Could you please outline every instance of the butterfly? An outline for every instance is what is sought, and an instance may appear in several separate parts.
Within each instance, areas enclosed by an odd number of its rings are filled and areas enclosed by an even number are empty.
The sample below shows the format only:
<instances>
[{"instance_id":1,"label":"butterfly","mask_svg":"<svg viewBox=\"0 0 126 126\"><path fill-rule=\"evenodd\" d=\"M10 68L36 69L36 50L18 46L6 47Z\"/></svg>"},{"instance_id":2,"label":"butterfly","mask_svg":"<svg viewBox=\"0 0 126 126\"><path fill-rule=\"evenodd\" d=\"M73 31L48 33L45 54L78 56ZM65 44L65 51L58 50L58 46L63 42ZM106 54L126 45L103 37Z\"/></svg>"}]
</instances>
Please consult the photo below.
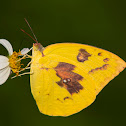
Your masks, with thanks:
<instances>
[{"instance_id":1,"label":"butterfly","mask_svg":"<svg viewBox=\"0 0 126 126\"><path fill-rule=\"evenodd\" d=\"M51 116L69 116L78 112L92 104L95 101L96 97L103 88L115 77L122 71L126 68L126 62L116 55L108 51L99 48L84 44L70 43L60 43L50 45L44 48L40 43L38 43L37 39L32 30L27 20L25 19L26 22L30 28L34 36L34 39L27 33L23 29L22 31L32 38L36 42L31 49L25 48L18 52L13 51L12 45L8 41L4 39L0 39L0 43L6 48L9 54L9 57L1 56L0 61L1 65L0 66L0 85L6 82L7 78L9 77L10 71L16 74L13 78L29 73L18 74L25 70L30 68L30 80L31 91L38 107L41 113ZM32 58L25 68L21 68L21 60L27 58ZM32 56L26 54L32 49Z\"/></svg>"},{"instance_id":2,"label":"butterfly","mask_svg":"<svg viewBox=\"0 0 126 126\"><path fill-rule=\"evenodd\" d=\"M34 43L33 46L32 55L31 72L30 79L31 91L38 107L39 111L44 114L51 116L69 116L82 110L90 105L95 101L96 97L103 88L126 67L126 62L116 55L108 51L95 47L83 44L71 43L65 43L53 44L48 46L44 48L40 43Z\"/></svg>"}]
</instances>

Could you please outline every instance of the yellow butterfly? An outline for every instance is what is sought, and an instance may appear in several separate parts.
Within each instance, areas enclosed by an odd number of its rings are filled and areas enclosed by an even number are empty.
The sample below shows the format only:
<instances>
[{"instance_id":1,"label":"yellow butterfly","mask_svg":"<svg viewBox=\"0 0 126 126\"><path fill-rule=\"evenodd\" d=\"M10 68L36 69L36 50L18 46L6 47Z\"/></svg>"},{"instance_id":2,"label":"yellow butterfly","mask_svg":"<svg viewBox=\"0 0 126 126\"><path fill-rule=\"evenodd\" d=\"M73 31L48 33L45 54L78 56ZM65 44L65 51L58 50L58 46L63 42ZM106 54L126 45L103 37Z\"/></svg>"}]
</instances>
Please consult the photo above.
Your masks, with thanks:
<instances>
[{"instance_id":1,"label":"yellow butterfly","mask_svg":"<svg viewBox=\"0 0 126 126\"><path fill-rule=\"evenodd\" d=\"M126 62L116 55L108 51L102 49L87 45L83 44L69 43L64 43L54 44L50 45L45 48L39 43L35 43L33 46L32 57L31 70L30 70L33 74L30 75L31 91L41 113L52 116L68 116L78 112L92 104L99 93L106 85L126 67Z\"/></svg>"},{"instance_id":2,"label":"yellow butterfly","mask_svg":"<svg viewBox=\"0 0 126 126\"><path fill-rule=\"evenodd\" d=\"M26 19L25 19L33 34L35 38L36 43L33 44L33 48L29 49L25 48L17 53L13 49L11 45L8 41L4 39L0 39L0 43L7 49L9 53L9 57L1 56L0 61L1 64L0 67L1 76L0 85L4 83L7 79L9 77L10 71L14 71L12 72L17 74L12 78L26 74L29 74L29 73L18 74L28 68L31 63L30 71L30 77L31 91L41 113L51 116L68 116L78 112L92 104L99 93L106 85L126 67L126 62L116 55L108 51L95 47L83 44L71 43L64 43L54 44L50 45L45 48L39 43L38 44L37 39L32 30L29 24ZM29 62L25 68L21 68L21 64L20 61L26 58L32 58L31 62ZM32 57L27 54L32 49ZM24 32L28 35L34 40L29 34L22 30Z\"/></svg>"}]
</instances>

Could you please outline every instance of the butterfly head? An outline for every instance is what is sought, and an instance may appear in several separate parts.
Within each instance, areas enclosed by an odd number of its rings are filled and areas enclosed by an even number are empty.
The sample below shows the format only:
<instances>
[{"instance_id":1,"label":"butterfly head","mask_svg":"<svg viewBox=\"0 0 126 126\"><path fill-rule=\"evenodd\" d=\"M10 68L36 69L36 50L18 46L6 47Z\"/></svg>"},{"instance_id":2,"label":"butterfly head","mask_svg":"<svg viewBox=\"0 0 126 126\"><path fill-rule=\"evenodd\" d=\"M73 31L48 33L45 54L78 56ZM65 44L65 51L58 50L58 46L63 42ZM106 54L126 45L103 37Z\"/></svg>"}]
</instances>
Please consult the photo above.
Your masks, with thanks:
<instances>
[{"instance_id":1,"label":"butterfly head","mask_svg":"<svg viewBox=\"0 0 126 126\"><path fill-rule=\"evenodd\" d=\"M33 43L33 50L32 55L41 55L43 57L44 56L43 52L44 48L40 43Z\"/></svg>"},{"instance_id":2,"label":"butterfly head","mask_svg":"<svg viewBox=\"0 0 126 126\"><path fill-rule=\"evenodd\" d=\"M39 43L33 43L33 49L34 51L38 51L42 52L44 50L43 46Z\"/></svg>"}]
</instances>

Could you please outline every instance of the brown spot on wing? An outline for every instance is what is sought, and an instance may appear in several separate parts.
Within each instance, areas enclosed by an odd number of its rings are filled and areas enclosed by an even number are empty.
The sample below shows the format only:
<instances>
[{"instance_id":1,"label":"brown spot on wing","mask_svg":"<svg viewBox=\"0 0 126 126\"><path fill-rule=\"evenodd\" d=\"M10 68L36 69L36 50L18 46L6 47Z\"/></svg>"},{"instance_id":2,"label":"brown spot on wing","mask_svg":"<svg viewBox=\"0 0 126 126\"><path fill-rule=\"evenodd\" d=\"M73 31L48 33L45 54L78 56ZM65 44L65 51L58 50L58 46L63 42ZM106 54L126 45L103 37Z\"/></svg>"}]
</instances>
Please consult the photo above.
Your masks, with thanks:
<instances>
[{"instance_id":1,"label":"brown spot on wing","mask_svg":"<svg viewBox=\"0 0 126 126\"><path fill-rule=\"evenodd\" d=\"M64 100L69 99L69 97L64 97Z\"/></svg>"},{"instance_id":2,"label":"brown spot on wing","mask_svg":"<svg viewBox=\"0 0 126 126\"><path fill-rule=\"evenodd\" d=\"M105 71L109 65L110 64L105 64L102 66Z\"/></svg>"},{"instance_id":3,"label":"brown spot on wing","mask_svg":"<svg viewBox=\"0 0 126 126\"><path fill-rule=\"evenodd\" d=\"M42 67L42 68L39 69L44 69L48 71L49 68Z\"/></svg>"},{"instance_id":4,"label":"brown spot on wing","mask_svg":"<svg viewBox=\"0 0 126 126\"><path fill-rule=\"evenodd\" d=\"M104 62L107 62L111 59L108 58L103 59Z\"/></svg>"},{"instance_id":5,"label":"brown spot on wing","mask_svg":"<svg viewBox=\"0 0 126 126\"><path fill-rule=\"evenodd\" d=\"M93 69L89 72L94 73L95 69Z\"/></svg>"},{"instance_id":6,"label":"brown spot on wing","mask_svg":"<svg viewBox=\"0 0 126 126\"><path fill-rule=\"evenodd\" d=\"M96 72L94 71L102 70L106 70L108 68L109 64L105 64L101 67L98 67L94 69L93 68L90 72L89 70L89 74L92 73Z\"/></svg>"},{"instance_id":7,"label":"brown spot on wing","mask_svg":"<svg viewBox=\"0 0 126 126\"><path fill-rule=\"evenodd\" d=\"M57 76L61 78L61 80L57 82L56 83L60 86L66 88L70 94L77 93L84 88L83 87L79 82L80 81L84 78L80 75L72 71L73 69L74 71L75 66L71 64L62 62L61 62L54 68L56 72L56 74Z\"/></svg>"},{"instance_id":8,"label":"brown spot on wing","mask_svg":"<svg viewBox=\"0 0 126 126\"><path fill-rule=\"evenodd\" d=\"M84 49L80 49L79 52L78 56L77 54L77 59L79 62L83 62L87 60L89 59L87 58L91 56L91 54L90 54Z\"/></svg>"},{"instance_id":9,"label":"brown spot on wing","mask_svg":"<svg viewBox=\"0 0 126 126\"><path fill-rule=\"evenodd\" d=\"M63 103L58 97L57 100Z\"/></svg>"},{"instance_id":10,"label":"brown spot on wing","mask_svg":"<svg viewBox=\"0 0 126 126\"><path fill-rule=\"evenodd\" d=\"M98 56L102 56L102 55L101 51L99 54L98 52Z\"/></svg>"},{"instance_id":11,"label":"brown spot on wing","mask_svg":"<svg viewBox=\"0 0 126 126\"><path fill-rule=\"evenodd\" d=\"M71 99L73 98L68 97L64 97L64 100L69 99L73 100Z\"/></svg>"}]
</instances>

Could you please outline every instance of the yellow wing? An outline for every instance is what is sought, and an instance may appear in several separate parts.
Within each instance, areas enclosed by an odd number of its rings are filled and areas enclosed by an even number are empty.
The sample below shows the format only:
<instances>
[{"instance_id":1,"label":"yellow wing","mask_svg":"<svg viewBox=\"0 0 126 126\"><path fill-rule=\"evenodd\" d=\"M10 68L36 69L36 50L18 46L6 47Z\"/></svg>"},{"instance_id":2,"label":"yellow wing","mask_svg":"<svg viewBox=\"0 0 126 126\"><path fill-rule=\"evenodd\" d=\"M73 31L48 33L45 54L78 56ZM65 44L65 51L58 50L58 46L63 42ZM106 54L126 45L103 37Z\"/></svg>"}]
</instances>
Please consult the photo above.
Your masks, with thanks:
<instances>
[{"instance_id":1,"label":"yellow wing","mask_svg":"<svg viewBox=\"0 0 126 126\"><path fill-rule=\"evenodd\" d=\"M105 85L122 71L126 67L126 63L120 58L114 54L110 52L95 47L82 44L68 43L54 44L47 47L42 51L41 44L37 43L33 45L33 48L31 70L34 73L30 77L31 87L31 91L40 111L44 114L52 116L68 116L78 112L90 105L95 99L97 94L103 89Z\"/></svg>"}]
</instances>

